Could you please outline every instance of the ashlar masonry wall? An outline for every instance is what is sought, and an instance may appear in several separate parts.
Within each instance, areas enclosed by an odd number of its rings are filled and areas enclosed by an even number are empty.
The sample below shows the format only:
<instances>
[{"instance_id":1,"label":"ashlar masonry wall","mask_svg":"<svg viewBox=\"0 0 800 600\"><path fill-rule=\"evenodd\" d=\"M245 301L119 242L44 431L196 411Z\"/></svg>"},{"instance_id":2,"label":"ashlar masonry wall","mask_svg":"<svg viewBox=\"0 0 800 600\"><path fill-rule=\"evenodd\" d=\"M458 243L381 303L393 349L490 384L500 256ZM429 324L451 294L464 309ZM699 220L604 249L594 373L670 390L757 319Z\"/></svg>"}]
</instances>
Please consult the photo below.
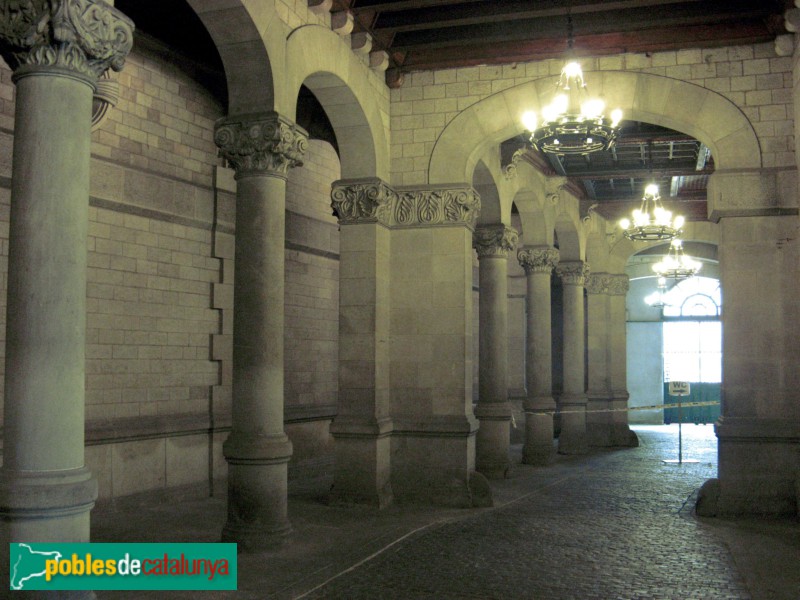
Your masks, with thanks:
<instances>
[{"instance_id":1,"label":"ashlar masonry wall","mask_svg":"<svg viewBox=\"0 0 800 600\"><path fill-rule=\"evenodd\" d=\"M585 73L601 70L633 71L660 75L693 83L723 95L739 107L751 122L761 143L764 167L785 167L794 165L794 129L792 105L792 57L777 57L773 43L706 49L692 49L645 54L629 54L580 60ZM393 182L399 185L420 184L426 181L429 159L437 138L446 125L460 112L491 95L516 85L559 74L563 64L562 59L501 66L486 66L414 73L410 74L402 87L391 91L391 112Z\"/></svg>"},{"instance_id":2,"label":"ashlar masonry wall","mask_svg":"<svg viewBox=\"0 0 800 600\"><path fill-rule=\"evenodd\" d=\"M93 132L88 247L86 401L86 462L98 478L101 499L168 487L212 482L226 474L226 465L220 449L230 427L233 252L235 241L235 181L218 156L213 139L214 121L224 115L224 108L213 94L156 47L138 43L119 75L120 99L97 131ZM328 426L337 404L338 268L338 229L329 209L331 182L339 178L339 160L331 145L311 139L304 167L292 170L287 188L286 308L286 425L295 447L294 470L330 461ZM14 88L6 64L0 64L0 308L4 333Z\"/></svg>"}]
</instances>

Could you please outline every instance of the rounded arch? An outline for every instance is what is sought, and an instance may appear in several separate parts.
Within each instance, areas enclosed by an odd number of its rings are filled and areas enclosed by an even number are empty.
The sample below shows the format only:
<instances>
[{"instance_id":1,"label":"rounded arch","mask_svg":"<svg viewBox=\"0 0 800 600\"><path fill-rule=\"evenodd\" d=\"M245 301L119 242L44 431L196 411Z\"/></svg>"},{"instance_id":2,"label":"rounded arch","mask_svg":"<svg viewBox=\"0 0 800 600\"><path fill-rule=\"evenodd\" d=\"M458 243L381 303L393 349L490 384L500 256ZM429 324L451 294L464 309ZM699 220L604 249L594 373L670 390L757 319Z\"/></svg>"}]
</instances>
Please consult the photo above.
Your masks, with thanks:
<instances>
[{"instance_id":1,"label":"rounded arch","mask_svg":"<svg viewBox=\"0 0 800 600\"><path fill-rule=\"evenodd\" d=\"M563 212L557 215L554 227L555 237L558 243L558 247L560 256L560 261L576 261L583 260L584 256L583 247L579 230L574 220L567 214Z\"/></svg>"},{"instance_id":2,"label":"rounded arch","mask_svg":"<svg viewBox=\"0 0 800 600\"><path fill-rule=\"evenodd\" d=\"M599 71L585 73L587 83L592 92L603 97L608 105L622 108L627 119L649 122L687 133L706 144L712 150L717 169L758 168L762 165L760 144L753 128L742 111L732 102L720 94L695 84L663 76L644 73L616 71ZM469 174L480 156L490 148L521 132L521 115L527 110L537 110L549 100L555 77L549 77L524 83L491 95L459 113L444 129L436 142L429 161L428 179L431 184L450 182L460 174Z\"/></svg>"},{"instance_id":3,"label":"rounded arch","mask_svg":"<svg viewBox=\"0 0 800 600\"><path fill-rule=\"evenodd\" d=\"M478 193L481 200L481 209L477 224L484 225L503 223L503 214L499 190L489 168L483 161L479 161L475 166L472 172L472 177L468 180L472 182L473 187Z\"/></svg>"},{"instance_id":4,"label":"rounded arch","mask_svg":"<svg viewBox=\"0 0 800 600\"><path fill-rule=\"evenodd\" d=\"M283 63L285 27L279 18L273 4L259 0L232 0L222 3L217 0L186 0L199 17L213 39L224 65L228 89L229 115L237 115L275 110L276 87L277 83L273 75L273 66Z\"/></svg>"},{"instance_id":5,"label":"rounded arch","mask_svg":"<svg viewBox=\"0 0 800 600\"><path fill-rule=\"evenodd\" d=\"M361 61L335 32L315 25L307 25L293 31L287 41L285 76L287 97L278 101L287 116L294 118L297 98L301 85L308 87L323 106L334 130L339 148L343 178L378 177L389 180L389 152L385 127L388 117L388 100L383 108L375 98L384 98L376 93L374 82Z\"/></svg>"}]
</instances>

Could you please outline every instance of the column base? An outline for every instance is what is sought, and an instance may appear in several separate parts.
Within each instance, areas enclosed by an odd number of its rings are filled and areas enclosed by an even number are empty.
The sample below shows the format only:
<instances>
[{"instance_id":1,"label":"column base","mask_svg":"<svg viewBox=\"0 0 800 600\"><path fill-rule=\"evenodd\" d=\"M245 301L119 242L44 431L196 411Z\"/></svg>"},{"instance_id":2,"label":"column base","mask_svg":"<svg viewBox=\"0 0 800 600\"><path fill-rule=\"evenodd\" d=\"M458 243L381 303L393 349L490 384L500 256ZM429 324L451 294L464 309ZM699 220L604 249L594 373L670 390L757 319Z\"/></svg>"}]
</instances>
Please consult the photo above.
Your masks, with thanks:
<instances>
[{"instance_id":1,"label":"column base","mask_svg":"<svg viewBox=\"0 0 800 600\"><path fill-rule=\"evenodd\" d=\"M13 471L0 469L0 577L5 582L10 582L10 544L15 542L32 543L81 543L90 541L90 513L97 497L97 482L86 467L65 471ZM72 592L77 595L47 596L56 592L24 592L20 592L20 597L41 598L93 598L93 592Z\"/></svg>"},{"instance_id":2,"label":"column base","mask_svg":"<svg viewBox=\"0 0 800 600\"><path fill-rule=\"evenodd\" d=\"M479 422L471 415L436 416L428 415L421 421L406 421L398 419L394 421L395 430L391 439L392 473L392 487L397 501L458 508L465 508L492 505L492 493L486 478L475 470L476 438Z\"/></svg>"},{"instance_id":3,"label":"column base","mask_svg":"<svg viewBox=\"0 0 800 600\"><path fill-rule=\"evenodd\" d=\"M507 477L511 469L511 462L509 457L510 441L510 427L511 413L510 406L507 402L489 403L483 403L479 401L475 409L475 415L478 419L480 424L476 437L476 470L488 479L501 479Z\"/></svg>"},{"instance_id":4,"label":"column base","mask_svg":"<svg viewBox=\"0 0 800 600\"><path fill-rule=\"evenodd\" d=\"M522 463L542 466L552 464L555 459L553 411L556 407L551 398L552 409L542 409L540 413L535 410L526 410L525 417L526 436L523 450Z\"/></svg>"},{"instance_id":5,"label":"column base","mask_svg":"<svg viewBox=\"0 0 800 600\"><path fill-rule=\"evenodd\" d=\"M586 423L586 399L582 396L575 396L569 397L565 395L561 397L561 430L558 445L558 454L577 455L588 453L589 448Z\"/></svg>"},{"instance_id":6,"label":"column base","mask_svg":"<svg viewBox=\"0 0 800 600\"><path fill-rule=\"evenodd\" d=\"M612 425L611 438L611 445L614 447L623 447L634 448L639 446L639 440L637 434L631 430L628 424L624 423L615 423Z\"/></svg>"},{"instance_id":7,"label":"column base","mask_svg":"<svg viewBox=\"0 0 800 600\"><path fill-rule=\"evenodd\" d=\"M359 504L371 506L381 509L392 504L394 499L391 481L391 436L393 425L390 419L370 420L337 417L331 425L331 433L334 437L335 453L334 481L329 497L329 504Z\"/></svg>"},{"instance_id":8,"label":"column base","mask_svg":"<svg viewBox=\"0 0 800 600\"><path fill-rule=\"evenodd\" d=\"M611 400L600 392L596 392L597 395L592 396L590 391L586 407L587 411L586 418L587 438L589 446L594 447L611 447L613 444L613 435L612 414L609 410L611 407Z\"/></svg>"},{"instance_id":9,"label":"column base","mask_svg":"<svg viewBox=\"0 0 800 600\"><path fill-rule=\"evenodd\" d=\"M702 487L697 506L698 513L702 516L796 516L798 512L798 481L800 477L797 458L797 442L800 438L800 425L789 420L721 417L715 429L719 442L718 479L708 480Z\"/></svg>"},{"instance_id":10,"label":"column base","mask_svg":"<svg viewBox=\"0 0 800 600\"><path fill-rule=\"evenodd\" d=\"M227 520L222 532L221 541L237 543L239 552L255 552L279 548L292 529L287 517L288 463L292 453L292 444L285 435L261 436L233 431L223 446L223 452L228 463L228 503Z\"/></svg>"}]
</instances>

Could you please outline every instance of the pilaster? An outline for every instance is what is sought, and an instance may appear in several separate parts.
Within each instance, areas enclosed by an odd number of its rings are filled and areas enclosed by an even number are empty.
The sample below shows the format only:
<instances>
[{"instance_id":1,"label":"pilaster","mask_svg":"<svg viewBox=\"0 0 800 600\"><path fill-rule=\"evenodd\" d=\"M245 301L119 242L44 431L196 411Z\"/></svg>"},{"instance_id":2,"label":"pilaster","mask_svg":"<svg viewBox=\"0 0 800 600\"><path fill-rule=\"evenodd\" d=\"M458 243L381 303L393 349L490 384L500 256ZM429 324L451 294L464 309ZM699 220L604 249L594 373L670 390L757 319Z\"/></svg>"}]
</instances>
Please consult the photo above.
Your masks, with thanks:
<instances>
[{"instance_id":1,"label":"pilaster","mask_svg":"<svg viewBox=\"0 0 800 600\"><path fill-rule=\"evenodd\" d=\"M709 181L709 217L719 222L719 261L721 286L724 291L723 378L721 416L715 428L719 443L718 479L708 480L701 490L696 510L705 516L754 514L771 515L797 515L798 445L800 441L797 364L800 353L800 339L796 334L800 316L797 276L800 258L797 236L797 183L795 170L764 169L747 171L729 171L714 174Z\"/></svg>"},{"instance_id":2,"label":"pilaster","mask_svg":"<svg viewBox=\"0 0 800 600\"><path fill-rule=\"evenodd\" d=\"M221 119L216 125L215 140L221 154L235 170L237 183L236 208L237 221L234 260L234 298L232 408L232 431L222 447L228 465L228 515L222 534L223 540L238 543L241 550L250 551L276 546L290 530L287 514L287 464L292 454L292 446L283 429L284 416L283 391L285 186L288 168L300 166L308 135L299 127L274 112Z\"/></svg>"},{"instance_id":3,"label":"pilaster","mask_svg":"<svg viewBox=\"0 0 800 600\"><path fill-rule=\"evenodd\" d=\"M331 499L335 502L368 504L382 508L394 501L391 480L391 434L393 429L390 399L390 255L391 243L388 225L391 210L396 200L396 192L380 179L340 180L334 183L331 196L333 209L340 222L339 343L339 411L331 425L331 433L335 440L335 469Z\"/></svg>"},{"instance_id":4,"label":"pilaster","mask_svg":"<svg viewBox=\"0 0 800 600\"><path fill-rule=\"evenodd\" d=\"M609 297L608 312L608 352L607 361L611 395L610 405L612 434L611 439L612 447L637 447L639 443L636 433L630 429L629 422L627 380L627 318L626 299L629 288L629 277L624 274L610 274L608 280L607 293Z\"/></svg>"},{"instance_id":5,"label":"pilaster","mask_svg":"<svg viewBox=\"0 0 800 600\"><path fill-rule=\"evenodd\" d=\"M588 452L588 443L586 425L586 411L587 398L584 387L585 365L584 287L589 271L588 265L581 261L561 261L555 271L561 279L563 286L563 343L564 387L560 402L561 424L561 432L559 438L558 452L562 454L582 454Z\"/></svg>"},{"instance_id":6,"label":"pilaster","mask_svg":"<svg viewBox=\"0 0 800 600\"><path fill-rule=\"evenodd\" d=\"M477 252L479 261L479 328L479 396L475 413L481 423L477 436L476 467L479 472L490 478L503 478L510 468L509 454L511 410L507 395L507 257L514 249L518 241L518 232L502 224L477 227L472 243Z\"/></svg>"},{"instance_id":7,"label":"pilaster","mask_svg":"<svg viewBox=\"0 0 800 600\"><path fill-rule=\"evenodd\" d=\"M9 542L85 542L89 540L89 514L97 494L97 484L84 464L85 339L87 239L92 98L98 78L108 69L121 69L132 44L133 22L107 3L97 0L52 0L48 2L22 1L4 3L0 11L0 53L14 72L16 93L10 224L5 373L15 375L6 379L4 411L5 421L4 462L0 475L0 563L7 574ZM67 592L64 598L94 597L91 592Z\"/></svg>"},{"instance_id":8,"label":"pilaster","mask_svg":"<svg viewBox=\"0 0 800 600\"><path fill-rule=\"evenodd\" d=\"M553 441L554 433L553 418L556 406L552 396L552 342L551 319L551 274L560 259L558 250L545 246L520 250L517 257L526 274L527 283L526 304L526 348L525 365L527 396L524 406L526 431L523 452L523 462L529 464L548 464L553 461L555 453Z\"/></svg>"},{"instance_id":9,"label":"pilaster","mask_svg":"<svg viewBox=\"0 0 800 600\"><path fill-rule=\"evenodd\" d=\"M611 284L611 276L607 273L592 273L586 278L587 306L587 337L587 373L588 377L587 400L587 438L590 446L607 447L612 446L611 402L612 396L608 361L610 357L609 345L610 341L609 288Z\"/></svg>"}]
</instances>

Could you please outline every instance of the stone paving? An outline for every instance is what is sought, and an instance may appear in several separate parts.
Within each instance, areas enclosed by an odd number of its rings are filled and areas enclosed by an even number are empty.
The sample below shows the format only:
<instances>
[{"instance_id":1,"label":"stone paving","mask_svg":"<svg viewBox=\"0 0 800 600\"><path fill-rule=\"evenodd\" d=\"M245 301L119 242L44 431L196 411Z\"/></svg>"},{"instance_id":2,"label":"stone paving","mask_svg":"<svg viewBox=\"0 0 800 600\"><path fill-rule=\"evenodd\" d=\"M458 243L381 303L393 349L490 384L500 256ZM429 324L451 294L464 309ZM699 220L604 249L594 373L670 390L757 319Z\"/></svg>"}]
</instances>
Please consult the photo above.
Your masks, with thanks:
<instances>
[{"instance_id":1,"label":"stone paving","mask_svg":"<svg viewBox=\"0 0 800 600\"><path fill-rule=\"evenodd\" d=\"M230 598L260 600L316 599L435 600L475 599L566 600L705 599L800 600L800 524L793 521L741 524L713 519L699 519L693 514L694 498L700 484L716 474L716 443L711 426L683 426L683 459L699 461L679 465L662 462L678 458L677 427L637 428L640 448L592 451L588 456L561 456L549 467L516 466L508 479L493 482L494 508L467 510L396 506L380 511L354 507L328 506L322 501L330 483L328 478L290 485L290 517L295 532L281 551L239 556L239 591L226 593L98 592L98 598ZM150 499L98 509L93 515L93 541L217 541L225 515L224 497L217 497L157 505ZM517 463L521 447L514 446Z\"/></svg>"},{"instance_id":2,"label":"stone paving","mask_svg":"<svg viewBox=\"0 0 800 600\"><path fill-rule=\"evenodd\" d=\"M561 479L501 506L457 521L436 525L396 545L369 562L306 595L302 598L383 599L447 599L466 598L499 599L736 599L750 598L726 548L691 515L692 496L704 480L715 475L715 453L698 439L685 439L684 458L697 458L699 463L664 464L662 457L678 458L669 435L641 432L642 448L601 453L590 461L573 460Z\"/></svg>"}]
</instances>

